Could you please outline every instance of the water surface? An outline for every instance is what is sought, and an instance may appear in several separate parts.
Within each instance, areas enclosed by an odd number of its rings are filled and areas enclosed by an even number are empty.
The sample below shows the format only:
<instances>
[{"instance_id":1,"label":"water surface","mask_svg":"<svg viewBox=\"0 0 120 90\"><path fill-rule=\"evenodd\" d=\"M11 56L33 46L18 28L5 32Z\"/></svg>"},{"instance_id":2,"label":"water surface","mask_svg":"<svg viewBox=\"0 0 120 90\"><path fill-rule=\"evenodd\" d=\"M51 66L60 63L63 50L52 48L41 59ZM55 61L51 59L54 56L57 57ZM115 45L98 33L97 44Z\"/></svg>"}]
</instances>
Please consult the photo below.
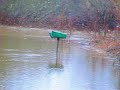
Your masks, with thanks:
<instances>
[{"instance_id":1,"label":"water surface","mask_svg":"<svg viewBox=\"0 0 120 90\"><path fill-rule=\"evenodd\" d=\"M89 49L85 49L88 45L84 40L83 38L79 37L79 35L75 35L71 36L71 41L65 40L61 43L60 44L60 58L58 64L59 64L63 67L56 67L56 41L55 39L51 40L48 34L51 30L41 29L42 30L27 28L21 28L11 27L1 26L0 29L0 90L120 90L120 69L112 66L112 60L105 55L101 53L98 53Z\"/></svg>"}]
</instances>

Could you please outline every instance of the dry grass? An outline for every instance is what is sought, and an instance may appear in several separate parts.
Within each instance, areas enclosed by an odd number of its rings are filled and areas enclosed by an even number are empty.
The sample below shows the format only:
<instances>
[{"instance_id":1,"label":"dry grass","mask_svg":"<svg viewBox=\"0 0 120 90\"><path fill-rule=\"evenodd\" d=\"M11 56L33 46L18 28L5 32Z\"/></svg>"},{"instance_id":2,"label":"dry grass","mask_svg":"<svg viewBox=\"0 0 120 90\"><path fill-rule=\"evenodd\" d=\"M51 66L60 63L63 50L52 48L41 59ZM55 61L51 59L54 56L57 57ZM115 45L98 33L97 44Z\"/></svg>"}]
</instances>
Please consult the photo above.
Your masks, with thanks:
<instances>
[{"instance_id":1,"label":"dry grass","mask_svg":"<svg viewBox=\"0 0 120 90\"><path fill-rule=\"evenodd\" d=\"M120 41L119 40L120 38L119 38L119 35L118 36L117 35L115 36L115 35L113 35L113 33L110 34L108 34L108 37L102 37L102 36L99 36L100 35L96 36L96 37L92 38L91 43L93 47L98 48L98 49L101 49L107 52L114 56L117 57L118 59L120 59ZM113 37L116 37L116 39L113 39ZM118 34L118 33L117 34ZM118 58L119 57L119 58Z\"/></svg>"}]
</instances>

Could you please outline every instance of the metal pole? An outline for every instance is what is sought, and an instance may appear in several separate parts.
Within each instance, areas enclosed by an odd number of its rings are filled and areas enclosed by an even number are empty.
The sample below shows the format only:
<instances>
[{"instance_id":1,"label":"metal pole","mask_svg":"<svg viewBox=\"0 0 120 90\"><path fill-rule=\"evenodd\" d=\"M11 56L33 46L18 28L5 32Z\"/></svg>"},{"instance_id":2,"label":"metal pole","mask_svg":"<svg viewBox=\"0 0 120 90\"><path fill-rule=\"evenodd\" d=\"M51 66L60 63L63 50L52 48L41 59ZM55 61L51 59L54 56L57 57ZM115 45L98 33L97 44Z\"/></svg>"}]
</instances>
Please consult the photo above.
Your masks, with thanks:
<instances>
[{"instance_id":1,"label":"metal pole","mask_svg":"<svg viewBox=\"0 0 120 90\"><path fill-rule=\"evenodd\" d=\"M56 64L57 66L58 55L59 51L58 53L59 47L59 42L60 38L57 38L57 42L56 53Z\"/></svg>"}]
</instances>

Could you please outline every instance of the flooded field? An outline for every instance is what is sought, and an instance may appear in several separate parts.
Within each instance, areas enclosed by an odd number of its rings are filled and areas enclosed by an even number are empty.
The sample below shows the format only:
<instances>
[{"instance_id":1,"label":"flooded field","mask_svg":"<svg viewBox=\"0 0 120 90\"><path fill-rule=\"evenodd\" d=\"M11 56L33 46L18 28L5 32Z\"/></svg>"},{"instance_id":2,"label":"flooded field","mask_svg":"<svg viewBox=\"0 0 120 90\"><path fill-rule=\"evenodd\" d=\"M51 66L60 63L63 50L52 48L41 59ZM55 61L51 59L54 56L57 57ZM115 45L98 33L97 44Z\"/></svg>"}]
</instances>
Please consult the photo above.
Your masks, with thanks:
<instances>
[{"instance_id":1,"label":"flooded field","mask_svg":"<svg viewBox=\"0 0 120 90\"><path fill-rule=\"evenodd\" d=\"M60 44L60 56L58 64L59 65L63 66L61 67L56 67L56 40L54 39L50 39L49 34L51 30L43 29L38 30L38 29L12 27L0 26L0 90L120 90L120 70L118 67L114 67L112 64L113 60L105 55L89 49L85 49L89 46L88 45L84 40L83 38L81 39L79 35L72 35L70 41L68 40L70 39L63 40Z\"/></svg>"}]
</instances>

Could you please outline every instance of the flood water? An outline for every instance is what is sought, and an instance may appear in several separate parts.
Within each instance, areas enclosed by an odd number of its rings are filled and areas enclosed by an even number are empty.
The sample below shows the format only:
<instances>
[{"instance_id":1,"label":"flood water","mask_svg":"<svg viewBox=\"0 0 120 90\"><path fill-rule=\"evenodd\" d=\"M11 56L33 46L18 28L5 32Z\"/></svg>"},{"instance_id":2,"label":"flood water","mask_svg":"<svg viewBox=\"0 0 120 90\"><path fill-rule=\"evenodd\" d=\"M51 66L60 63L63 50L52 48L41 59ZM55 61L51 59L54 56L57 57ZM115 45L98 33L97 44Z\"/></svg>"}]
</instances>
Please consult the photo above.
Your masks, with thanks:
<instances>
[{"instance_id":1,"label":"flood water","mask_svg":"<svg viewBox=\"0 0 120 90\"><path fill-rule=\"evenodd\" d=\"M57 64L61 66L62 67L56 67L56 41L55 39L50 39L49 34L50 30L45 29L37 30L39 29L24 28L8 27L4 26L0 26L0 90L120 90L120 71L119 67L114 67L112 64L112 59L101 53L98 53L95 51L87 48L87 44L83 43L79 43L85 41L78 36L80 35L72 35L70 41L68 40L70 39L63 40L60 44L60 56L59 61Z\"/></svg>"}]
</instances>

